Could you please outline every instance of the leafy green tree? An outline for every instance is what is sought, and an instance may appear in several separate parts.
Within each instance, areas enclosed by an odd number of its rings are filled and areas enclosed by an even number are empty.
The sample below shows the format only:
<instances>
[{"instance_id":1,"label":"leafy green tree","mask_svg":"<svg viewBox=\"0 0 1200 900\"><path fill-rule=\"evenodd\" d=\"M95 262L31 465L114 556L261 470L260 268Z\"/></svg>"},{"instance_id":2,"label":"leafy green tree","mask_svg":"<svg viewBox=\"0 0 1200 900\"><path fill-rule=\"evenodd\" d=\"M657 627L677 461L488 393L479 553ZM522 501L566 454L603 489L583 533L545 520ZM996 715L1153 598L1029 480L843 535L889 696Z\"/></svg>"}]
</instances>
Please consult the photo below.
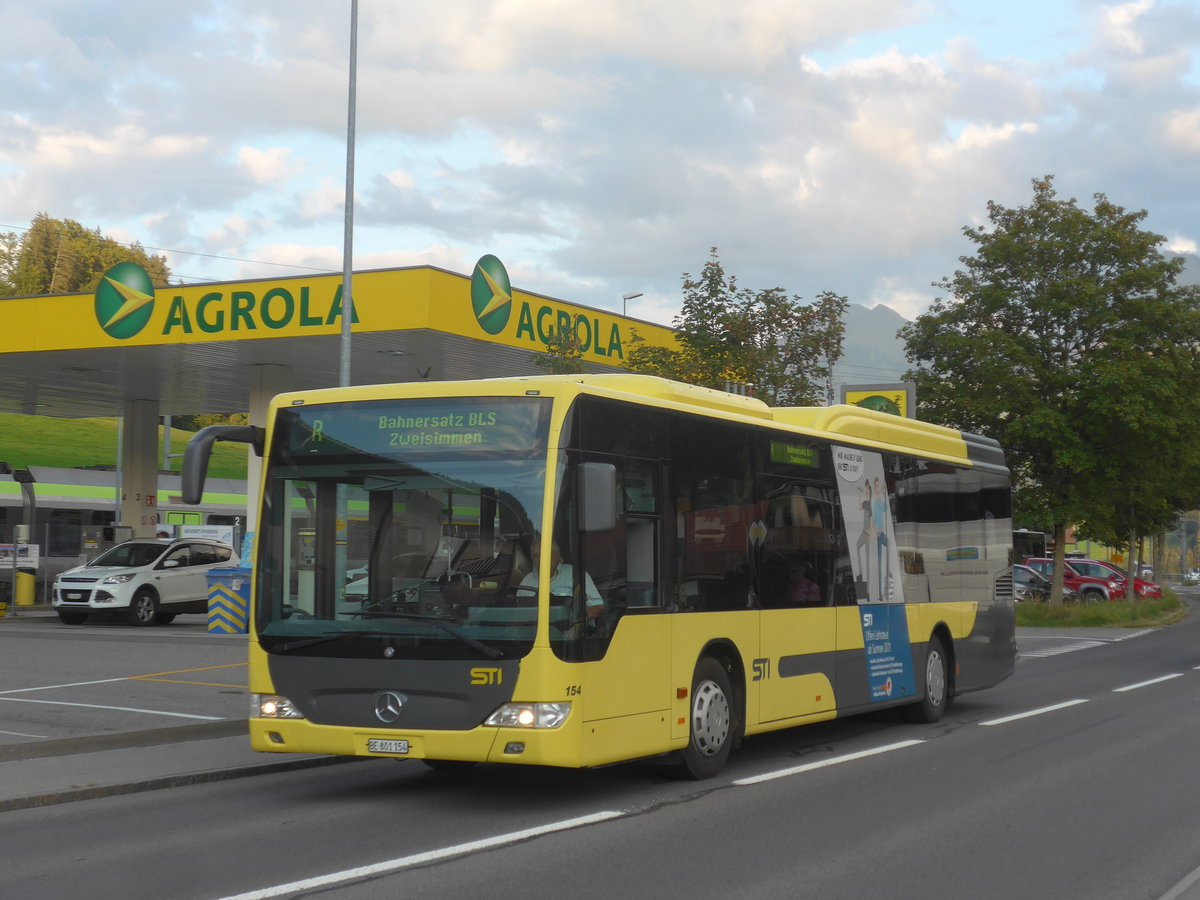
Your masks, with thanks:
<instances>
[{"instance_id":1,"label":"leafy green tree","mask_svg":"<svg viewBox=\"0 0 1200 900\"><path fill-rule=\"evenodd\" d=\"M32 221L29 230L19 237L12 232L0 236L0 290L9 295L25 296L93 291L105 271L120 262L133 261L144 267L155 285L163 286L169 283L170 272L164 256L148 254L140 244L126 245L102 235L98 229L87 229L74 220L53 218L40 212Z\"/></svg>"},{"instance_id":2,"label":"leafy green tree","mask_svg":"<svg viewBox=\"0 0 1200 900\"><path fill-rule=\"evenodd\" d=\"M15 285L15 272L21 244L20 236L14 232L2 232L0 236L0 296L14 296L17 292Z\"/></svg>"},{"instance_id":3,"label":"leafy green tree","mask_svg":"<svg viewBox=\"0 0 1200 900\"><path fill-rule=\"evenodd\" d=\"M977 250L953 276L934 284L950 294L901 330L921 404L922 417L997 438L1005 448L1023 504L1033 517L1052 524L1056 539L1055 596L1060 598L1066 525L1080 523L1107 537L1151 534L1169 513L1189 505L1187 483L1196 484L1200 458L1186 431L1200 412L1200 369L1195 360L1200 340L1200 292L1175 284L1184 262L1164 257L1159 248L1165 238L1139 228L1146 211L1130 212L1096 193L1092 212L1057 197L1051 176L1034 180L1031 204L1013 209L989 202L989 225L963 229Z\"/></svg>"},{"instance_id":4,"label":"leafy green tree","mask_svg":"<svg viewBox=\"0 0 1200 900\"><path fill-rule=\"evenodd\" d=\"M583 345L574 328L556 328L547 341L545 352L532 354L531 359L538 367L548 374L581 374L587 370L583 358Z\"/></svg>"},{"instance_id":5,"label":"leafy green tree","mask_svg":"<svg viewBox=\"0 0 1200 900\"><path fill-rule=\"evenodd\" d=\"M719 260L716 247L697 278L683 275L683 303L673 322L679 349L650 346L635 332L626 358L629 369L719 389L733 383L751 386L755 395L774 406L803 405L821 402L832 366L841 356L847 298L830 292L821 293L815 302L805 305L798 296L788 296L781 287L755 291L737 287L735 276L727 276Z\"/></svg>"}]
</instances>

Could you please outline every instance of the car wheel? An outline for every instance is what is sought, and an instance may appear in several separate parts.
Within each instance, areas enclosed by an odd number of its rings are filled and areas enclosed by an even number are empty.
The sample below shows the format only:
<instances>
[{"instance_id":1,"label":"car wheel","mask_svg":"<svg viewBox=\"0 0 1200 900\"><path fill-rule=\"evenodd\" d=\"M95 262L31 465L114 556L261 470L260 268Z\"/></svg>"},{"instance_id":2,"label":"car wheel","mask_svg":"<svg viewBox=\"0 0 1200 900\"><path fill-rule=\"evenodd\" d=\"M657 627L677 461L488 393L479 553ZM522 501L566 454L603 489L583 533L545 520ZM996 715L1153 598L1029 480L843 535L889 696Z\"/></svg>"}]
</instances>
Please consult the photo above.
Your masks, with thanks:
<instances>
[{"instance_id":1,"label":"car wheel","mask_svg":"<svg viewBox=\"0 0 1200 900\"><path fill-rule=\"evenodd\" d=\"M1095 589L1090 589L1082 591L1081 598L1085 604L1093 604L1103 602L1105 598L1103 592Z\"/></svg>"},{"instance_id":2,"label":"car wheel","mask_svg":"<svg viewBox=\"0 0 1200 900\"><path fill-rule=\"evenodd\" d=\"M156 625L169 625L176 617L176 613L163 612L159 611L155 616L154 620Z\"/></svg>"},{"instance_id":3,"label":"car wheel","mask_svg":"<svg viewBox=\"0 0 1200 900\"><path fill-rule=\"evenodd\" d=\"M920 702L902 707L902 715L907 721L919 724L933 724L942 718L950 701L947 658L941 639L933 634L927 645L924 692Z\"/></svg>"},{"instance_id":4,"label":"car wheel","mask_svg":"<svg viewBox=\"0 0 1200 900\"><path fill-rule=\"evenodd\" d=\"M158 610L158 602L154 594L151 590L144 588L135 593L128 610L128 617L130 624L141 626L148 626L154 623Z\"/></svg>"},{"instance_id":5,"label":"car wheel","mask_svg":"<svg viewBox=\"0 0 1200 900\"><path fill-rule=\"evenodd\" d=\"M704 657L697 665L692 682L689 743L682 754L683 771L689 777L699 780L713 777L721 771L729 757L734 741L734 724L735 720L730 679L723 665L711 657Z\"/></svg>"},{"instance_id":6,"label":"car wheel","mask_svg":"<svg viewBox=\"0 0 1200 900\"><path fill-rule=\"evenodd\" d=\"M87 615L82 613L70 612L66 612L58 611L58 617L62 623L68 625L81 625L86 621Z\"/></svg>"}]
</instances>

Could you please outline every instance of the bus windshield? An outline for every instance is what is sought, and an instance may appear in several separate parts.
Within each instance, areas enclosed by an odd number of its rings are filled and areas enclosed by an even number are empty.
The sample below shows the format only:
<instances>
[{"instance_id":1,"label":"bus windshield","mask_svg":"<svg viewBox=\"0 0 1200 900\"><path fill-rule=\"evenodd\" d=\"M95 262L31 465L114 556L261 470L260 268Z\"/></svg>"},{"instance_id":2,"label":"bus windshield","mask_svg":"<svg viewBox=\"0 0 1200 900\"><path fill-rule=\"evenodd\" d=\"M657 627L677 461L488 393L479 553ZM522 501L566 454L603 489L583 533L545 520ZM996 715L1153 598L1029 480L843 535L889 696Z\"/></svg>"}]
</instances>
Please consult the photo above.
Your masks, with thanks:
<instances>
[{"instance_id":1,"label":"bus windshield","mask_svg":"<svg viewBox=\"0 0 1200 900\"><path fill-rule=\"evenodd\" d=\"M266 651L279 654L426 659L496 659L522 657L532 645L536 624L536 591L520 585L530 569L530 544L539 528L546 468L550 400L524 397L377 401L299 407L279 411L268 468L259 541L258 637Z\"/></svg>"}]
</instances>

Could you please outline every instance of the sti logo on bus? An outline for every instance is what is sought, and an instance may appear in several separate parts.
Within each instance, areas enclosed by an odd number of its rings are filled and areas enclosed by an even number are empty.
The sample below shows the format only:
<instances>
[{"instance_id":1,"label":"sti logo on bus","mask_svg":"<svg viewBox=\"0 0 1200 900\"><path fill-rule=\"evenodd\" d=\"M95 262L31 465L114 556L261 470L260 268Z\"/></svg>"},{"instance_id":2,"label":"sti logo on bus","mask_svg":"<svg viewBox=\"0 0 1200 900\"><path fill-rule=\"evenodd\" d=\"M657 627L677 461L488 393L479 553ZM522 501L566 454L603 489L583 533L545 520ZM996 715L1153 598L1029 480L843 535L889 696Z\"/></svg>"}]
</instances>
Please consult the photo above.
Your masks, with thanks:
<instances>
[{"instance_id":1,"label":"sti logo on bus","mask_svg":"<svg viewBox=\"0 0 1200 900\"><path fill-rule=\"evenodd\" d=\"M94 295L94 310L98 325L112 338L123 340L137 335L147 324L153 311L155 297L153 285L149 276L141 266L133 262L125 262L112 267L103 275Z\"/></svg>"},{"instance_id":2,"label":"sti logo on bus","mask_svg":"<svg viewBox=\"0 0 1200 900\"><path fill-rule=\"evenodd\" d=\"M508 324L512 309L512 289L510 279L501 261L493 255L488 254L480 258L474 267L471 283L471 300L476 320L485 332L492 335L499 335Z\"/></svg>"},{"instance_id":3,"label":"sti logo on bus","mask_svg":"<svg viewBox=\"0 0 1200 900\"><path fill-rule=\"evenodd\" d=\"M470 683L475 686L495 684L498 685L502 682L502 670L499 668L481 667L475 667L470 670L471 679Z\"/></svg>"}]
</instances>

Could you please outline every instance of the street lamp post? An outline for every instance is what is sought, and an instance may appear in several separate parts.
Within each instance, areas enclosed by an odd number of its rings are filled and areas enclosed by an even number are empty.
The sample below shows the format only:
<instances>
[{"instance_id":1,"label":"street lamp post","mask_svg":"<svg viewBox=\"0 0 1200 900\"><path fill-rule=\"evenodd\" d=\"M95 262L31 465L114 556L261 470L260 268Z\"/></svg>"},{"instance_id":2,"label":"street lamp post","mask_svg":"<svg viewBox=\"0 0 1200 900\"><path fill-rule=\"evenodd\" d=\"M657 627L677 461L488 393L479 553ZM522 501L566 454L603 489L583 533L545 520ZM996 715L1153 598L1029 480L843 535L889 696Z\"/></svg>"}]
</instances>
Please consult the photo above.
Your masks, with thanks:
<instances>
[{"instance_id":1,"label":"street lamp post","mask_svg":"<svg viewBox=\"0 0 1200 900\"><path fill-rule=\"evenodd\" d=\"M636 292L622 295L623 305L623 316L627 316L627 301L638 298L643 296L643 292Z\"/></svg>"}]
</instances>

